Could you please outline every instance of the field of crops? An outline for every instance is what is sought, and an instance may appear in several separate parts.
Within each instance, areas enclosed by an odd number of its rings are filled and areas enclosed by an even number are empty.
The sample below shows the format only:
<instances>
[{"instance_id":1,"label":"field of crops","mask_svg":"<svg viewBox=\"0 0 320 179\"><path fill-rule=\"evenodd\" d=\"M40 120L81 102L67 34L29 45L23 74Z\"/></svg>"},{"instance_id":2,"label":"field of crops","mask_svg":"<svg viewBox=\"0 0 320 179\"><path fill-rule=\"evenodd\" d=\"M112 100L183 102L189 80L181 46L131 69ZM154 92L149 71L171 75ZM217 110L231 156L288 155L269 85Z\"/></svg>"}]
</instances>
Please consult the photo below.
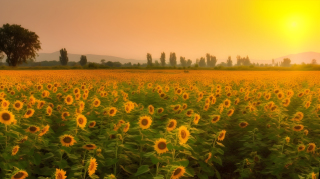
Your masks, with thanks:
<instances>
[{"instance_id":1,"label":"field of crops","mask_svg":"<svg viewBox=\"0 0 320 179\"><path fill-rule=\"evenodd\" d=\"M288 178L293 179L304 178L317 179L320 163L319 149L320 143L320 72L276 72L214 71L148 70L58 70L54 71L44 70L42 71L0 71L0 178L21 179L48 178L53 179L85 179L90 178L113 179L137 178L141 179L216 178Z\"/></svg>"}]
</instances>

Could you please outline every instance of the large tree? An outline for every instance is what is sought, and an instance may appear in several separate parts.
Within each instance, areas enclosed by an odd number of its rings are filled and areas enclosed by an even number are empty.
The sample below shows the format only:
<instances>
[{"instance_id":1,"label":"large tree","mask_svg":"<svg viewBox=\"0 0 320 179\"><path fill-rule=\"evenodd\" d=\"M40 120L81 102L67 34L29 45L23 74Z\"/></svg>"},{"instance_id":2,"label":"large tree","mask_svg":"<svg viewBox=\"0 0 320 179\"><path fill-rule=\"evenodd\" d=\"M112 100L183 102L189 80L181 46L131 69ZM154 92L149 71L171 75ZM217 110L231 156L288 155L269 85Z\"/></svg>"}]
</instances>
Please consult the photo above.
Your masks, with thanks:
<instances>
[{"instance_id":1,"label":"large tree","mask_svg":"<svg viewBox=\"0 0 320 179\"><path fill-rule=\"evenodd\" d=\"M60 52L60 59L59 57L61 65L67 65L68 61L67 51L64 47L64 49L61 49Z\"/></svg>"},{"instance_id":2,"label":"large tree","mask_svg":"<svg viewBox=\"0 0 320 179\"><path fill-rule=\"evenodd\" d=\"M232 67L232 63L231 56L229 56L227 61L227 65L228 67Z\"/></svg>"},{"instance_id":3,"label":"large tree","mask_svg":"<svg viewBox=\"0 0 320 179\"><path fill-rule=\"evenodd\" d=\"M36 33L24 28L19 25L14 24L12 25L8 24L4 24L0 29L0 53L2 52L6 54L7 57L6 62L7 62L9 66L13 66L14 67L22 63L27 61L29 59L35 59L35 58L37 54L38 56L37 51L41 49L41 47L38 35Z\"/></svg>"},{"instance_id":4,"label":"large tree","mask_svg":"<svg viewBox=\"0 0 320 179\"><path fill-rule=\"evenodd\" d=\"M170 58L169 58L171 66L176 66L177 63L176 56L175 52L171 52L170 54Z\"/></svg>"},{"instance_id":5,"label":"large tree","mask_svg":"<svg viewBox=\"0 0 320 179\"><path fill-rule=\"evenodd\" d=\"M281 61L281 66L286 67L290 67L291 66L290 62L291 64L291 60L288 58L284 58L282 62Z\"/></svg>"},{"instance_id":6,"label":"large tree","mask_svg":"<svg viewBox=\"0 0 320 179\"><path fill-rule=\"evenodd\" d=\"M162 66L165 66L166 65L165 58L165 52L162 52L161 54L160 61Z\"/></svg>"},{"instance_id":7,"label":"large tree","mask_svg":"<svg viewBox=\"0 0 320 179\"><path fill-rule=\"evenodd\" d=\"M152 55L149 53L147 53L147 64L148 66L152 66Z\"/></svg>"},{"instance_id":8,"label":"large tree","mask_svg":"<svg viewBox=\"0 0 320 179\"><path fill-rule=\"evenodd\" d=\"M83 66L87 64L87 57L85 55L81 55L80 60L80 62L79 62L81 66Z\"/></svg>"},{"instance_id":9,"label":"large tree","mask_svg":"<svg viewBox=\"0 0 320 179\"><path fill-rule=\"evenodd\" d=\"M186 67L187 66L187 62L185 58L186 57L180 57L180 63L182 67Z\"/></svg>"}]
</instances>

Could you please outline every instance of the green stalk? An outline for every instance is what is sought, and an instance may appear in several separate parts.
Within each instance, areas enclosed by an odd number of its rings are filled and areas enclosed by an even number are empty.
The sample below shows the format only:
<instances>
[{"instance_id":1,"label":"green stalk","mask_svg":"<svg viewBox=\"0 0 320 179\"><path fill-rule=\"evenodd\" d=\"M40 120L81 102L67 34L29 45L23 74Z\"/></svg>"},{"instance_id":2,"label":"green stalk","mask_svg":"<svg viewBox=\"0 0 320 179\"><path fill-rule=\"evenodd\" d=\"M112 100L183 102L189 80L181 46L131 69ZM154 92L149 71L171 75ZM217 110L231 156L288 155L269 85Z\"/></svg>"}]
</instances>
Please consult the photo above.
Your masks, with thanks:
<instances>
[{"instance_id":1,"label":"green stalk","mask_svg":"<svg viewBox=\"0 0 320 179\"><path fill-rule=\"evenodd\" d=\"M116 137L116 144L115 157L117 160L117 154L118 150L117 152L118 148L118 140ZM116 176L117 163L115 163L114 170L114 175Z\"/></svg>"}]
</instances>

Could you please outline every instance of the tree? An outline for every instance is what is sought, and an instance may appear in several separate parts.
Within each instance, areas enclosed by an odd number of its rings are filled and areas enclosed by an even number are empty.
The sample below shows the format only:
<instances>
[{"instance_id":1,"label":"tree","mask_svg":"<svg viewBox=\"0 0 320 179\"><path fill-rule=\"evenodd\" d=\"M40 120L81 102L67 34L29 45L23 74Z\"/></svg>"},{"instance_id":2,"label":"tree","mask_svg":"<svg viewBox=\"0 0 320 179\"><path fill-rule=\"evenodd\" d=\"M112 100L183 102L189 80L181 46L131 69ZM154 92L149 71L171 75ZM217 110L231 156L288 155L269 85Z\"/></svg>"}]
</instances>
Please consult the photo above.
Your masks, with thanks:
<instances>
[{"instance_id":1,"label":"tree","mask_svg":"<svg viewBox=\"0 0 320 179\"><path fill-rule=\"evenodd\" d=\"M106 60L105 59L101 59L101 64L104 64Z\"/></svg>"},{"instance_id":2,"label":"tree","mask_svg":"<svg viewBox=\"0 0 320 179\"><path fill-rule=\"evenodd\" d=\"M199 67L206 67L206 62L204 57L201 57L199 63Z\"/></svg>"},{"instance_id":3,"label":"tree","mask_svg":"<svg viewBox=\"0 0 320 179\"><path fill-rule=\"evenodd\" d=\"M171 66L176 66L177 62L176 58L176 54L173 52L170 53L170 59L169 57L170 63Z\"/></svg>"},{"instance_id":4,"label":"tree","mask_svg":"<svg viewBox=\"0 0 320 179\"><path fill-rule=\"evenodd\" d=\"M2 59L4 58L4 53L2 52L0 52L0 63L2 63Z\"/></svg>"},{"instance_id":5,"label":"tree","mask_svg":"<svg viewBox=\"0 0 320 179\"><path fill-rule=\"evenodd\" d=\"M281 61L281 66L286 67L290 67L291 60L288 58L284 58L282 62Z\"/></svg>"},{"instance_id":6,"label":"tree","mask_svg":"<svg viewBox=\"0 0 320 179\"><path fill-rule=\"evenodd\" d=\"M165 66L166 65L165 58L165 54L163 51L161 54L160 61L162 66Z\"/></svg>"},{"instance_id":7,"label":"tree","mask_svg":"<svg viewBox=\"0 0 320 179\"><path fill-rule=\"evenodd\" d=\"M147 64L148 66L152 66L152 57L150 53L147 53Z\"/></svg>"},{"instance_id":8,"label":"tree","mask_svg":"<svg viewBox=\"0 0 320 179\"><path fill-rule=\"evenodd\" d=\"M216 66L217 60L215 56L211 56L210 59L211 57L211 67L215 67Z\"/></svg>"},{"instance_id":9,"label":"tree","mask_svg":"<svg viewBox=\"0 0 320 179\"><path fill-rule=\"evenodd\" d=\"M37 54L37 51L41 49L40 43L38 35L34 32L30 31L27 29L25 29L19 25L14 24L12 25L8 24L4 24L0 30L0 53L2 52L6 54L7 57L6 62L7 62L9 66L13 66L14 67L26 61L31 58L35 58Z\"/></svg>"},{"instance_id":10,"label":"tree","mask_svg":"<svg viewBox=\"0 0 320 179\"><path fill-rule=\"evenodd\" d=\"M68 61L68 58L66 49L64 48L65 49L61 49L60 52L60 61L61 65L67 65Z\"/></svg>"},{"instance_id":11,"label":"tree","mask_svg":"<svg viewBox=\"0 0 320 179\"><path fill-rule=\"evenodd\" d=\"M190 66L191 67L192 62L189 58L187 61L187 66L189 67Z\"/></svg>"},{"instance_id":12,"label":"tree","mask_svg":"<svg viewBox=\"0 0 320 179\"><path fill-rule=\"evenodd\" d=\"M113 62L109 61L104 65L111 67L113 67Z\"/></svg>"},{"instance_id":13,"label":"tree","mask_svg":"<svg viewBox=\"0 0 320 179\"><path fill-rule=\"evenodd\" d=\"M227 62L227 66L230 67L232 66L232 63L231 56L229 56Z\"/></svg>"},{"instance_id":14,"label":"tree","mask_svg":"<svg viewBox=\"0 0 320 179\"><path fill-rule=\"evenodd\" d=\"M241 66L242 65L246 66L250 66L251 64L250 60L248 56L244 57L242 57L238 55L236 58L237 58L237 66Z\"/></svg>"},{"instance_id":15,"label":"tree","mask_svg":"<svg viewBox=\"0 0 320 179\"><path fill-rule=\"evenodd\" d=\"M272 59L272 66L274 66L274 59Z\"/></svg>"},{"instance_id":16,"label":"tree","mask_svg":"<svg viewBox=\"0 0 320 179\"><path fill-rule=\"evenodd\" d=\"M154 66L155 64L156 67L160 66L160 62L159 64L158 60L155 60Z\"/></svg>"},{"instance_id":17,"label":"tree","mask_svg":"<svg viewBox=\"0 0 320 179\"><path fill-rule=\"evenodd\" d=\"M79 62L81 66L83 66L87 64L87 57L85 55L81 55L80 60Z\"/></svg>"},{"instance_id":18,"label":"tree","mask_svg":"<svg viewBox=\"0 0 320 179\"><path fill-rule=\"evenodd\" d=\"M207 53L206 56L207 64L206 62L207 67L210 67L211 65L211 57L209 53Z\"/></svg>"},{"instance_id":19,"label":"tree","mask_svg":"<svg viewBox=\"0 0 320 179\"><path fill-rule=\"evenodd\" d=\"M180 62L182 67L186 67L187 65L187 60L186 62L185 57L180 57Z\"/></svg>"},{"instance_id":20,"label":"tree","mask_svg":"<svg viewBox=\"0 0 320 179\"><path fill-rule=\"evenodd\" d=\"M311 64L316 65L317 63L316 59L312 59L312 60Z\"/></svg>"}]
</instances>

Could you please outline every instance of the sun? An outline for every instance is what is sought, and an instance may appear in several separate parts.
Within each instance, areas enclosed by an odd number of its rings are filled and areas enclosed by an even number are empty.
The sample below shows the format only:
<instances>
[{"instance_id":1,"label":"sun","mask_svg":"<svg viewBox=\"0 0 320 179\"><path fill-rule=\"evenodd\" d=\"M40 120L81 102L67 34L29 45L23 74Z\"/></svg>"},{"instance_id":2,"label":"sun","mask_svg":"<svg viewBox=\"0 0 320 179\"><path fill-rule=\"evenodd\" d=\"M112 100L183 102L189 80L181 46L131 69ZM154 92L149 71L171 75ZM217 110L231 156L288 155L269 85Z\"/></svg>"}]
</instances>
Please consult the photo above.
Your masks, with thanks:
<instances>
[{"instance_id":1,"label":"sun","mask_svg":"<svg viewBox=\"0 0 320 179\"><path fill-rule=\"evenodd\" d=\"M296 21L293 21L291 24L292 27L295 28L296 28L298 24L297 23Z\"/></svg>"}]
</instances>

